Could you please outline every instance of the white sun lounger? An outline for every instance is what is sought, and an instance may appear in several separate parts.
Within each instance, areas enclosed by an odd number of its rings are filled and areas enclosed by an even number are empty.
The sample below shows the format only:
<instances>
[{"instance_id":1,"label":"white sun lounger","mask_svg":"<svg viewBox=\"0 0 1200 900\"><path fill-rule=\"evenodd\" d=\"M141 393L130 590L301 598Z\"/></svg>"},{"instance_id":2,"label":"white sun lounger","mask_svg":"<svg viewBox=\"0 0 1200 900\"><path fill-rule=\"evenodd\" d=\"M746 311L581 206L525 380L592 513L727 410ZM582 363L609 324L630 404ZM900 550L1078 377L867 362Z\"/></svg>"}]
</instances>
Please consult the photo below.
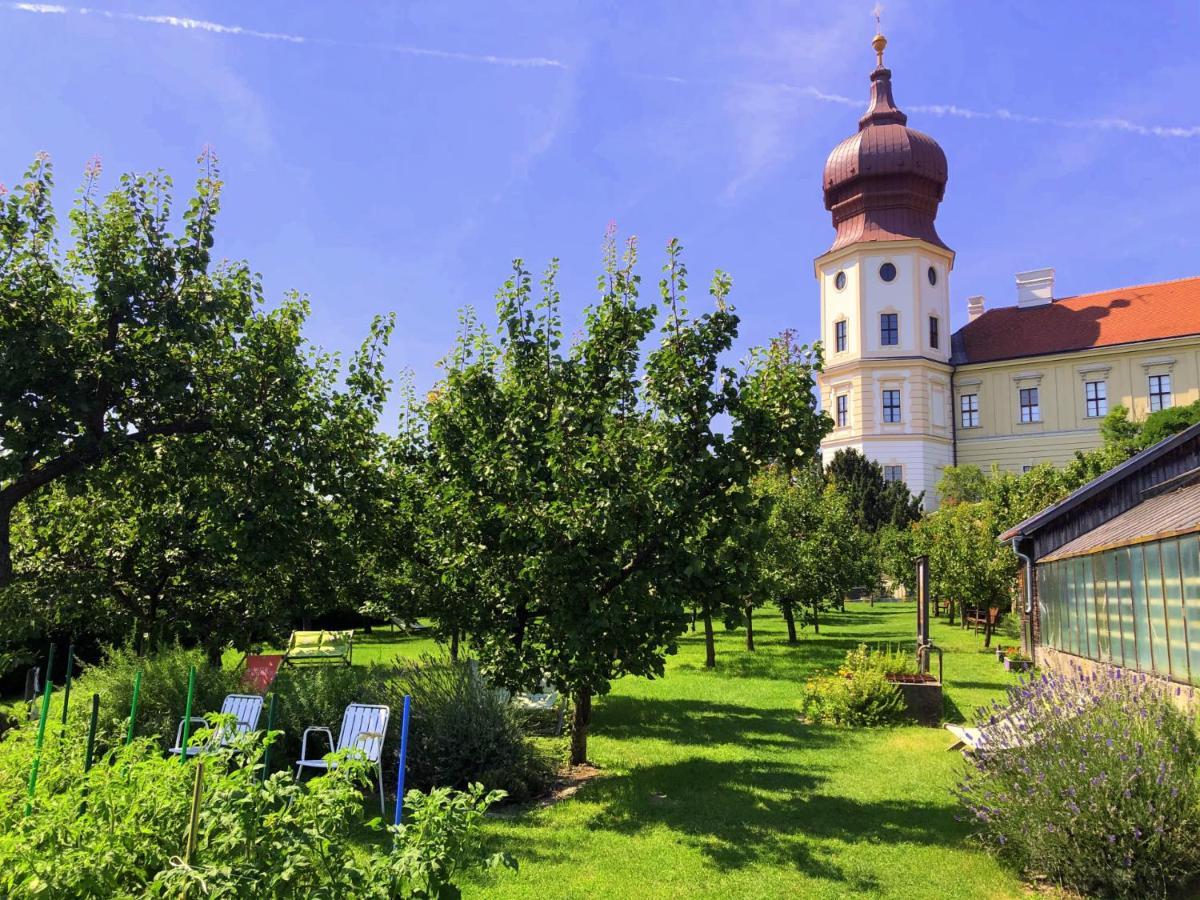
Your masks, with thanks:
<instances>
[{"instance_id":1,"label":"white sun lounger","mask_svg":"<svg viewBox=\"0 0 1200 900\"><path fill-rule=\"evenodd\" d=\"M297 762L296 780L305 767L328 771L331 763L323 757L310 757L307 748L307 741L311 732L322 732L327 736L330 752L352 749L357 751L374 766L377 777L381 808L385 815L382 776L381 758L390 712L387 706L352 703L345 710L338 739L335 746L331 730L322 726L311 726L305 729L302 736L301 758Z\"/></svg>"}]
</instances>

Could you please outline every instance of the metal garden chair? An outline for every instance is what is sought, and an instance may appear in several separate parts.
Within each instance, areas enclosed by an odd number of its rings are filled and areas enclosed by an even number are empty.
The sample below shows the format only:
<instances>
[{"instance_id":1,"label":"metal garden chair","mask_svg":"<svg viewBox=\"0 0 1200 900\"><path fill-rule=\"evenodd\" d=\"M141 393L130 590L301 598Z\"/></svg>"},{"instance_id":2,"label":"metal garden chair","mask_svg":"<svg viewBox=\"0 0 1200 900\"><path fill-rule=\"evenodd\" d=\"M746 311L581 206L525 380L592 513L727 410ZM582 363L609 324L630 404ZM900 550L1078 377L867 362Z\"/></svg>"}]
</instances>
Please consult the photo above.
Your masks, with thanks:
<instances>
[{"instance_id":1,"label":"metal garden chair","mask_svg":"<svg viewBox=\"0 0 1200 900\"><path fill-rule=\"evenodd\" d=\"M221 708L221 715L234 717L233 726L221 725L214 729L207 746L197 745L189 745L186 749L181 747L183 738L184 720L180 720L174 745L170 751L173 755L185 752L190 757L198 754L213 746L222 746L228 743L234 735L256 730L261 716L264 700L262 696L255 694L230 694L225 699ZM205 725L208 721L203 717L191 717L191 724Z\"/></svg>"},{"instance_id":2,"label":"metal garden chair","mask_svg":"<svg viewBox=\"0 0 1200 900\"><path fill-rule=\"evenodd\" d=\"M321 732L326 735L331 753L346 750L354 751L374 766L377 777L381 808L385 815L381 759L390 713L389 706L352 703L345 710L338 739L335 746L331 729L323 726L311 726L305 729L302 736L301 756L297 763L296 779L298 780L304 768L313 768L327 771L337 764L324 757L309 757L307 742L310 733Z\"/></svg>"}]
</instances>

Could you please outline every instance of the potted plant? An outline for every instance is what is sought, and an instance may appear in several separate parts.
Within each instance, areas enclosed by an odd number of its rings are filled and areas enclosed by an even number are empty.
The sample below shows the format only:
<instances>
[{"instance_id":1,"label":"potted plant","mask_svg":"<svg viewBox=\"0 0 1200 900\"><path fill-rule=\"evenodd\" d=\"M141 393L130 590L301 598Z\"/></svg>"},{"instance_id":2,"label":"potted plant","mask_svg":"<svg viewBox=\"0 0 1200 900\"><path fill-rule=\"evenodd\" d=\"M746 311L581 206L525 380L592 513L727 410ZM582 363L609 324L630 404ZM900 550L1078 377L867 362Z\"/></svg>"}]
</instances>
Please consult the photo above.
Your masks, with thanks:
<instances>
[{"instance_id":1,"label":"potted plant","mask_svg":"<svg viewBox=\"0 0 1200 900\"><path fill-rule=\"evenodd\" d=\"M1019 648L1011 647L1005 651L1004 660L1004 666L1007 671L1024 672L1032 668L1033 662L1031 658L1021 652Z\"/></svg>"},{"instance_id":2,"label":"potted plant","mask_svg":"<svg viewBox=\"0 0 1200 900\"><path fill-rule=\"evenodd\" d=\"M1002 663L1003 663L1009 650L1017 649L1010 646L998 646L995 650L997 660Z\"/></svg>"}]
</instances>

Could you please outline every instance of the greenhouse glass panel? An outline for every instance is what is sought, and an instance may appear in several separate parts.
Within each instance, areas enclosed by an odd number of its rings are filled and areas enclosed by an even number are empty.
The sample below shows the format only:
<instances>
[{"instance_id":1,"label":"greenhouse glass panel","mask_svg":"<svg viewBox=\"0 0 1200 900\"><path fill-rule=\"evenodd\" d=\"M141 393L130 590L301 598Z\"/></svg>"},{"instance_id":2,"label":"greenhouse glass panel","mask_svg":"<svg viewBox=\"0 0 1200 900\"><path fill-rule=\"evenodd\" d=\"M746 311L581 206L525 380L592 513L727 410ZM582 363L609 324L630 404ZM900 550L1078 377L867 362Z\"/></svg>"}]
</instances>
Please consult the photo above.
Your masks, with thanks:
<instances>
[{"instance_id":1,"label":"greenhouse glass panel","mask_svg":"<svg viewBox=\"0 0 1200 900\"><path fill-rule=\"evenodd\" d=\"M1073 583L1078 617L1080 640L1080 654L1087 657L1093 657L1096 651L1094 634L1094 615L1089 608L1089 604L1085 591L1084 581L1085 575L1085 559L1075 559L1070 561L1070 576Z\"/></svg>"},{"instance_id":2,"label":"greenhouse glass panel","mask_svg":"<svg viewBox=\"0 0 1200 900\"><path fill-rule=\"evenodd\" d=\"M1049 566L1037 566L1035 570L1036 574L1037 591L1038 621L1042 629L1041 640L1044 644L1049 642L1049 631L1048 627L1050 600L1049 573Z\"/></svg>"},{"instance_id":3,"label":"greenhouse glass panel","mask_svg":"<svg viewBox=\"0 0 1200 900\"><path fill-rule=\"evenodd\" d=\"M1183 618L1182 585L1179 560L1179 543L1175 540L1162 541L1163 590L1170 650L1170 675L1174 680L1189 681L1189 672L1185 626Z\"/></svg>"},{"instance_id":4,"label":"greenhouse glass panel","mask_svg":"<svg viewBox=\"0 0 1200 900\"><path fill-rule=\"evenodd\" d=\"M1047 615L1043 625L1043 642L1052 647L1061 647L1058 640L1057 625L1059 599L1057 595L1054 574L1054 565L1052 564L1045 568L1046 582L1046 605Z\"/></svg>"},{"instance_id":5,"label":"greenhouse glass panel","mask_svg":"<svg viewBox=\"0 0 1200 900\"><path fill-rule=\"evenodd\" d=\"M1119 600L1119 585L1117 577L1116 556L1115 552L1109 551L1102 556L1106 587L1109 646L1109 660L1116 665L1123 665Z\"/></svg>"},{"instance_id":6,"label":"greenhouse glass panel","mask_svg":"<svg viewBox=\"0 0 1200 900\"><path fill-rule=\"evenodd\" d=\"M1149 672L1153 670L1146 589L1146 579L1143 546L1136 545L1129 548L1133 609L1133 616L1135 627L1137 666L1139 670Z\"/></svg>"},{"instance_id":7,"label":"greenhouse glass panel","mask_svg":"<svg viewBox=\"0 0 1200 900\"><path fill-rule=\"evenodd\" d=\"M1097 630L1100 652L1098 658L1106 662L1112 660L1111 633L1106 564L1105 557L1101 554L1092 556L1095 582L1097 621Z\"/></svg>"},{"instance_id":8,"label":"greenhouse glass panel","mask_svg":"<svg viewBox=\"0 0 1200 900\"><path fill-rule=\"evenodd\" d=\"M1082 652L1080 645L1079 613L1075 594L1074 571L1074 559L1068 559L1058 564L1060 568L1060 575L1064 600L1068 610L1069 632L1069 651L1078 655Z\"/></svg>"},{"instance_id":9,"label":"greenhouse glass panel","mask_svg":"<svg viewBox=\"0 0 1200 900\"><path fill-rule=\"evenodd\" d=\"M1194 535L1180 539L1179 545L1186 628L1191 676L1192 682L1200 682L1200 538Z\"/></svg>"},{"instance_id":10,"label":"greenhouse glass panel","mask_svg":"<svg viewBox=\"0 0 1200 900\"><path fill-rule=\"evenodd\" d=\"M1113 554L1115 558L1118 587L1118 597L1121 625L1121 642L1124 665L1131 668L1137 666L1137 656L1135 636L1135 625L1133 615L1130 565L1128 548L1118 548Z\"/></svg>"},{"instance_id":11,"label":"greenhouse glass panel","mask_svg":"<svg viewBox=\"0 0 1200 900\"><path fill-rule=\"evenodd\" d=\"M1101 658L1101 651L1098 634L1099 624L1097 611L1097 596L1095 591L1094 572L1094 557L1086 556L1081 561L1081 576L1085 598L1086 614L1085 620L1088 632L1088 637L1090 648L1089 657L1095 659Z\"/></svg>"},{"instance_id":12,"label":"greenhouse glass panel","mask_svg":"<svg viewBox=\"0 0 1200 900\"><path fill-rule=\"evenodd\" d=\"M1167 677L1170 673L1169 643L1163 593L1161 554L1161 543L1155 542L1144 545L1144 554L1148 618L1150 628L1153 665L1153 671Z\"/></svg>"}]
</instances>

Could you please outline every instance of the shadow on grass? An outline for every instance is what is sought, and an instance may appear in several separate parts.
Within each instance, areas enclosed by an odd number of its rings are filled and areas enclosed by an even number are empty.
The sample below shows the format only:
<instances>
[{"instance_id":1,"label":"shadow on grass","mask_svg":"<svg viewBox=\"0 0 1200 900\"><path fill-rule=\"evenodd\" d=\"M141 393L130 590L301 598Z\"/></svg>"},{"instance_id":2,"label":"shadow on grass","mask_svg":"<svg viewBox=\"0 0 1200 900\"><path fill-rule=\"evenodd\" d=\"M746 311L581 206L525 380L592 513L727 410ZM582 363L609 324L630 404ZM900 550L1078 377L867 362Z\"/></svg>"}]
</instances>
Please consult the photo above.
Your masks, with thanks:
<instances>
[{"instance_id":1,"label":"shadow on grass","mask_svg":"<svg viewBox=\"0 0 1200 900\"><path fill-rule=\"evenodd\" d=\"M605 697L597 704L593 726L595 733L614 740L650 739L667 741L680 746L692 745L709 746L725 744L747 747L777 747L792 752L808 749L826 748L844 742L834 732L809 726L800 721L798 710L761 708L688 699L666 700L611 695Z\"/></svg>"}]
</instances>

